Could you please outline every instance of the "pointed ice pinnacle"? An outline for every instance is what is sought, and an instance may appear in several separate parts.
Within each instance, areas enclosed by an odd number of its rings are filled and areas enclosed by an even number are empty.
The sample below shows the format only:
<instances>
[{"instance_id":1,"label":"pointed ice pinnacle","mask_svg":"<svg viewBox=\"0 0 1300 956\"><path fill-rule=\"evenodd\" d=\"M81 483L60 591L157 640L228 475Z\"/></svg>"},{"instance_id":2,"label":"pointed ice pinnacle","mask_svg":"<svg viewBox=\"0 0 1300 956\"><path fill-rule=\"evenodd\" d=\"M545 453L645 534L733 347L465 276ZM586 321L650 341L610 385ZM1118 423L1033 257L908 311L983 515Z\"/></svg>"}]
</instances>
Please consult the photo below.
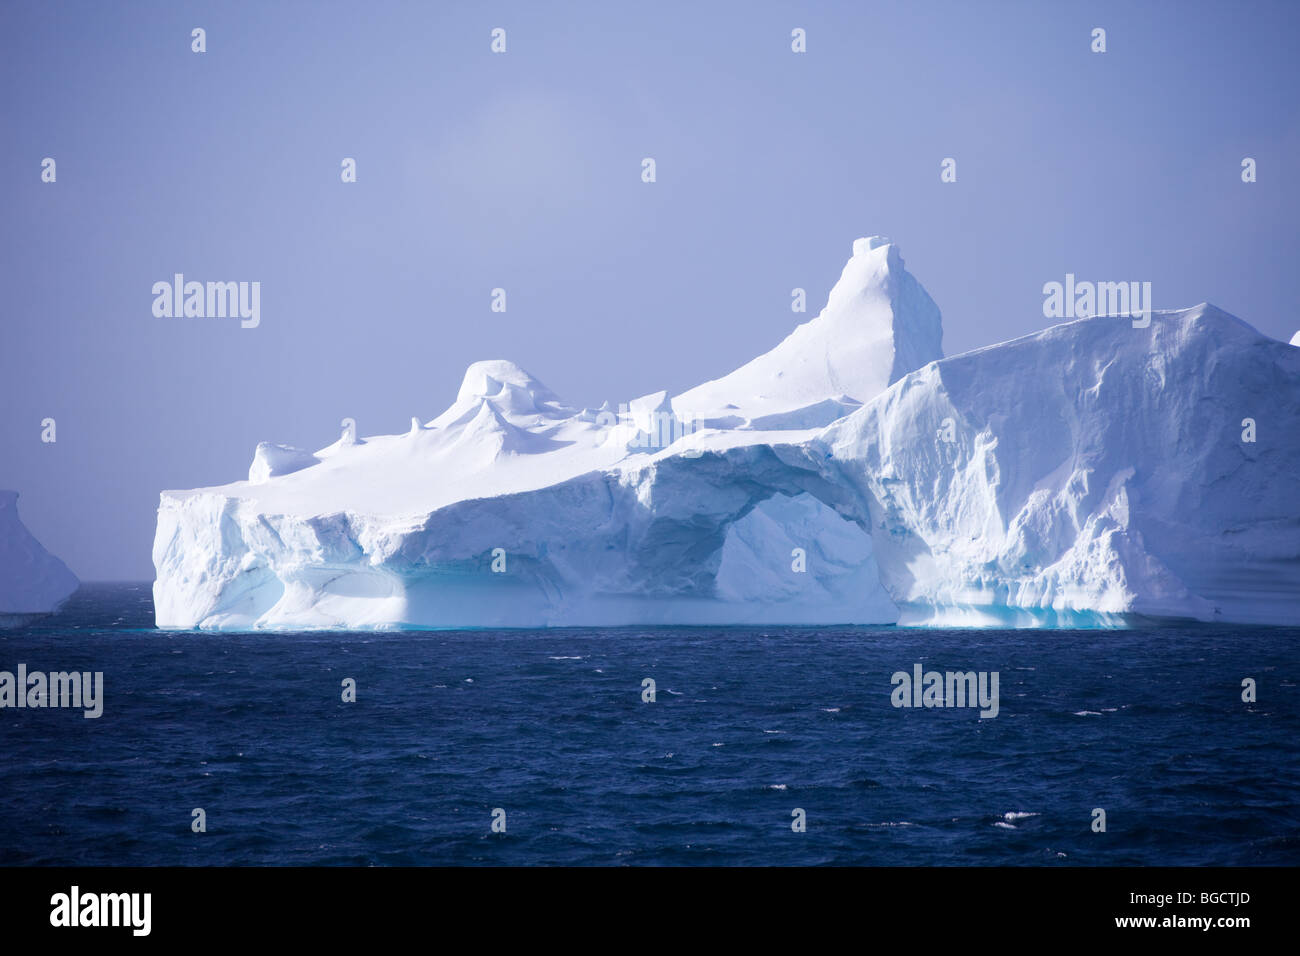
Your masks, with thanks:
<instances>
[{"instance_id":1,"label":"pointed ice pinnacle","mask_svg":"<svg viewBox=\"0 0 1300 956\"><path fill-rule=\"evenodd\" d=\"M758 428L806 428L827 424L878 394L903 375L942 357L942 326L939 308L905 267L897 245L883 236L856 239L852 256L829 295L827 305L817 317L801 325L772 350L723 377L692 389L673 399L673 409L709 424L731 425L746 420Z\"/></svg>"}]
</instances>

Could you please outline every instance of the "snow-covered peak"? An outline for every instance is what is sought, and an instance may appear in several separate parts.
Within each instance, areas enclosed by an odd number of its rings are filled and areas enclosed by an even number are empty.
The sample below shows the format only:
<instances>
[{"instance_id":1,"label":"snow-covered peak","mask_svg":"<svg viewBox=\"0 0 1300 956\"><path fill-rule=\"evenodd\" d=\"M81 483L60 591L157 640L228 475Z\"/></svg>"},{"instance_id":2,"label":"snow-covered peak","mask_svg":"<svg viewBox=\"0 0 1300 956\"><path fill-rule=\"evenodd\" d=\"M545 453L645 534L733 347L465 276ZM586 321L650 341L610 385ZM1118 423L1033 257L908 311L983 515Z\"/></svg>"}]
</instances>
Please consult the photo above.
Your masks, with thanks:
<instances>
[{"instance_id":1,"label":"snow-covered peak","mask_svg":"<svg viewBox=\"0 0 1300 956\"><path fill-rule=\"evenodd\" d=\"M428 425L435 429L468 422L478 415L482 404L490 404L494 414L514 423L530 426L542 419L569 418L575 413L539 380L516 364L507 360L489 360L471 363L464 376L455 403Z\"/></svg>"},{"instance_id":2,"label":"snow-covered peak","mask_svg":"<svg viewBox=\"0 0 1300 956\"><path fill-rule=\"evenodd\" d=\"M457 403L482 398L493 398L512 390L532 396L536 402L550 402L556 400L556 396L541 382L521 367L508 360L486 360L473 363L467 368L457 395Z\"/></svg>"},{"instance_id":3,"label":"snow-covered peak","mask_svg":"<svg viewBox=\"0 0 1300 956\"><path fill-rule=\"evenodd\" d=\"M774 428L827 424L874 397L905 374L942 357L942 323L939 309L914 277L907 272L897 245L884 236L859 237L852 245L853 253L828 297L827 305L817 317L801 325L772 350L722 378L704 384L673 398L673 409L681 416L733 426L747 422L749 427Z\"/></svg>"},{"instance_id":4,"label":"snow-covered peak","mask_svg":"<svg viewBox=\"0 0 1300 956\"><path fill-rule=\"evenodd\" d=\"M1290 341L1290 345L1300 347L1300 331L1297 331Z\"/></svg>"},{"instance_id":5,"label":"snow-covered peak","mask_svg":"<svg viewBox=\"0 0 1300 956\"><path fill-rule=\"evenodd\" d=\"M889 280L904 271L904 261L896 244L889 237L873 236L856 239L852 247L853 253L843 270L839 280L830 292L827 308L842 311L857 297L864 297L888 291Z\"/></svg>"},{"instance_id":6,"label":"snow-covered peak","mask_svg":"<svg viewBox=\"0 0 1300 956\"><path fill-rule=\"evenodd\" d=\"M852 248L854 257L864 256L876 249L892 245L892 240L886 237L880 236L872 236L855 239Z\"/></svg>"}]
</instances>

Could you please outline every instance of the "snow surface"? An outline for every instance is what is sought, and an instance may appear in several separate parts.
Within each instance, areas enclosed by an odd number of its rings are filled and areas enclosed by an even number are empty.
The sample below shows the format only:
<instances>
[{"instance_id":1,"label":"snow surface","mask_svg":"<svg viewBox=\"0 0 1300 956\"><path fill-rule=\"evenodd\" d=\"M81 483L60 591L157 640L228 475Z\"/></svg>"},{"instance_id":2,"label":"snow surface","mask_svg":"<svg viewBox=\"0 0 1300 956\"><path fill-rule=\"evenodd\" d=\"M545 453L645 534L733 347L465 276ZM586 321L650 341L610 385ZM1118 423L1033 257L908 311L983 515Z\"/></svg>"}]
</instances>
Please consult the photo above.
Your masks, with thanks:
<instances>
[{"instance_id":1,"label":"snow surface","mask_svg":"<svg viewBox=\"0 0 1300 956\"><path fill-rule=\"evenodd\" d=\"M248 482L161 495L154 551L157 624L185 628L451 627L661 623L900 623L978 625L1107 625L1133 614L1300 624L1300 524L1294 495L1300 464L1300 353L1211 306L1154 315L1147 330L1113 317L1083 320L943 360L939 312L887 239L859 239L825 309L769 352L721 378L672 398L662 391L628 401L626 411L569 407L528 372L505 360L474 363L446 412L401 434L341 440L313 455L285 446L259 444ZM1244 418L1256 419L1256 443L1242 442Z\"/></svg>"},{"instance_id":2,"label":"snow surface","mask_svg":"<svg viewBox=\"0 0 1300 956\"><path fill-rule=\"evenodd\" d=\"M55 612L79 586L78 580L62 562L47 551L22 523L17 510L18 492L3 489L0 493L0 627L21 625L38 616Z\"/></svg>"}]
</instances>

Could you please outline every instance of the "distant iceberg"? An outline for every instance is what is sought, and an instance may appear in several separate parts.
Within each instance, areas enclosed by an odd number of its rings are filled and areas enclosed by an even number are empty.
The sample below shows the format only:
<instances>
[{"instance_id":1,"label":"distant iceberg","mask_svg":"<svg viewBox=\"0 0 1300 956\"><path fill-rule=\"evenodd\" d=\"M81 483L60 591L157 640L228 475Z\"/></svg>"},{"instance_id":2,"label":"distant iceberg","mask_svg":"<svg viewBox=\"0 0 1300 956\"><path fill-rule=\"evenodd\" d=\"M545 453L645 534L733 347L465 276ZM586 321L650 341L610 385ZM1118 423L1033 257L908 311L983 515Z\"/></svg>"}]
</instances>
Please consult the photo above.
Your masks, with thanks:
<instances>
[{"instance_id":1,"label":"distant iceberg","mask_svg":"<svg viewBox=\"0 0 1300 956\"><path fill-rule=\"evenodd\" d=\"M979 626L1109 626L1133 614L1259 623L1300 623L1300 419L1300 353L1211 306L1154 314L1146 329L1119 318L1084 319L944 360L940 312L888 239L860 238L824 310L770 351L728 375L671 397L664 391L599 409L571 408L525 370L505 360L471 364L451 408L401 434L356 439L351 433L314 454L281 445L259 444L247 482L161 495L153 555L157 624L167 628L255 629L762 623L771 624L889 623Z\"/></svg>"},{"instance_id":2,"label":"distant iceberg","mask_svg":"<svg viewBox=\"0 0 1300 956\"><path fill-rule=\"evenodd\" d=\"M61 561L49 553L21 522L17 508L18 492L10 490L0 490L0 628L22 626L42 616L56 612L79 586L79 581Z\"/></svg>"}]
</instances>

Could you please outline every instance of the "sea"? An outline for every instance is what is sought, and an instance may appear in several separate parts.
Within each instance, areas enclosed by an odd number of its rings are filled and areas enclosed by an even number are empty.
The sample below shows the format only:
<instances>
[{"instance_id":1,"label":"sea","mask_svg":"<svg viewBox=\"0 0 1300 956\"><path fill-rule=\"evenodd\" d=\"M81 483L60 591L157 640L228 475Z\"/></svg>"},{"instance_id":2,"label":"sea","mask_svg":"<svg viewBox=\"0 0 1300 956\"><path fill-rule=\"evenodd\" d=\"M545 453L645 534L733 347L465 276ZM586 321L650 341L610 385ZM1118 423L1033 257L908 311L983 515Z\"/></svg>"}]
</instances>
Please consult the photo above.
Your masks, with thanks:
<instances>
[{"instance_id":1,"label":"sea","mask_svg":"<svg viewBox=\"0 0 1300 956\"><path fill-rule=\"evenodd\" d=\"M1160 623L1099 630L950 630L885 627L662 627L283 633L180 632L155 630L149 583L84 585L59 615L0 633L0 670L103 672L101 717L73 708L0 708L0 865L645 866L909 866L1296 865L1300 856L1300 629ZM902 681L919 664L924 672L975 672L999 679L996 717L969 706L899 706Z\"/></svg>"}]
</instances>

